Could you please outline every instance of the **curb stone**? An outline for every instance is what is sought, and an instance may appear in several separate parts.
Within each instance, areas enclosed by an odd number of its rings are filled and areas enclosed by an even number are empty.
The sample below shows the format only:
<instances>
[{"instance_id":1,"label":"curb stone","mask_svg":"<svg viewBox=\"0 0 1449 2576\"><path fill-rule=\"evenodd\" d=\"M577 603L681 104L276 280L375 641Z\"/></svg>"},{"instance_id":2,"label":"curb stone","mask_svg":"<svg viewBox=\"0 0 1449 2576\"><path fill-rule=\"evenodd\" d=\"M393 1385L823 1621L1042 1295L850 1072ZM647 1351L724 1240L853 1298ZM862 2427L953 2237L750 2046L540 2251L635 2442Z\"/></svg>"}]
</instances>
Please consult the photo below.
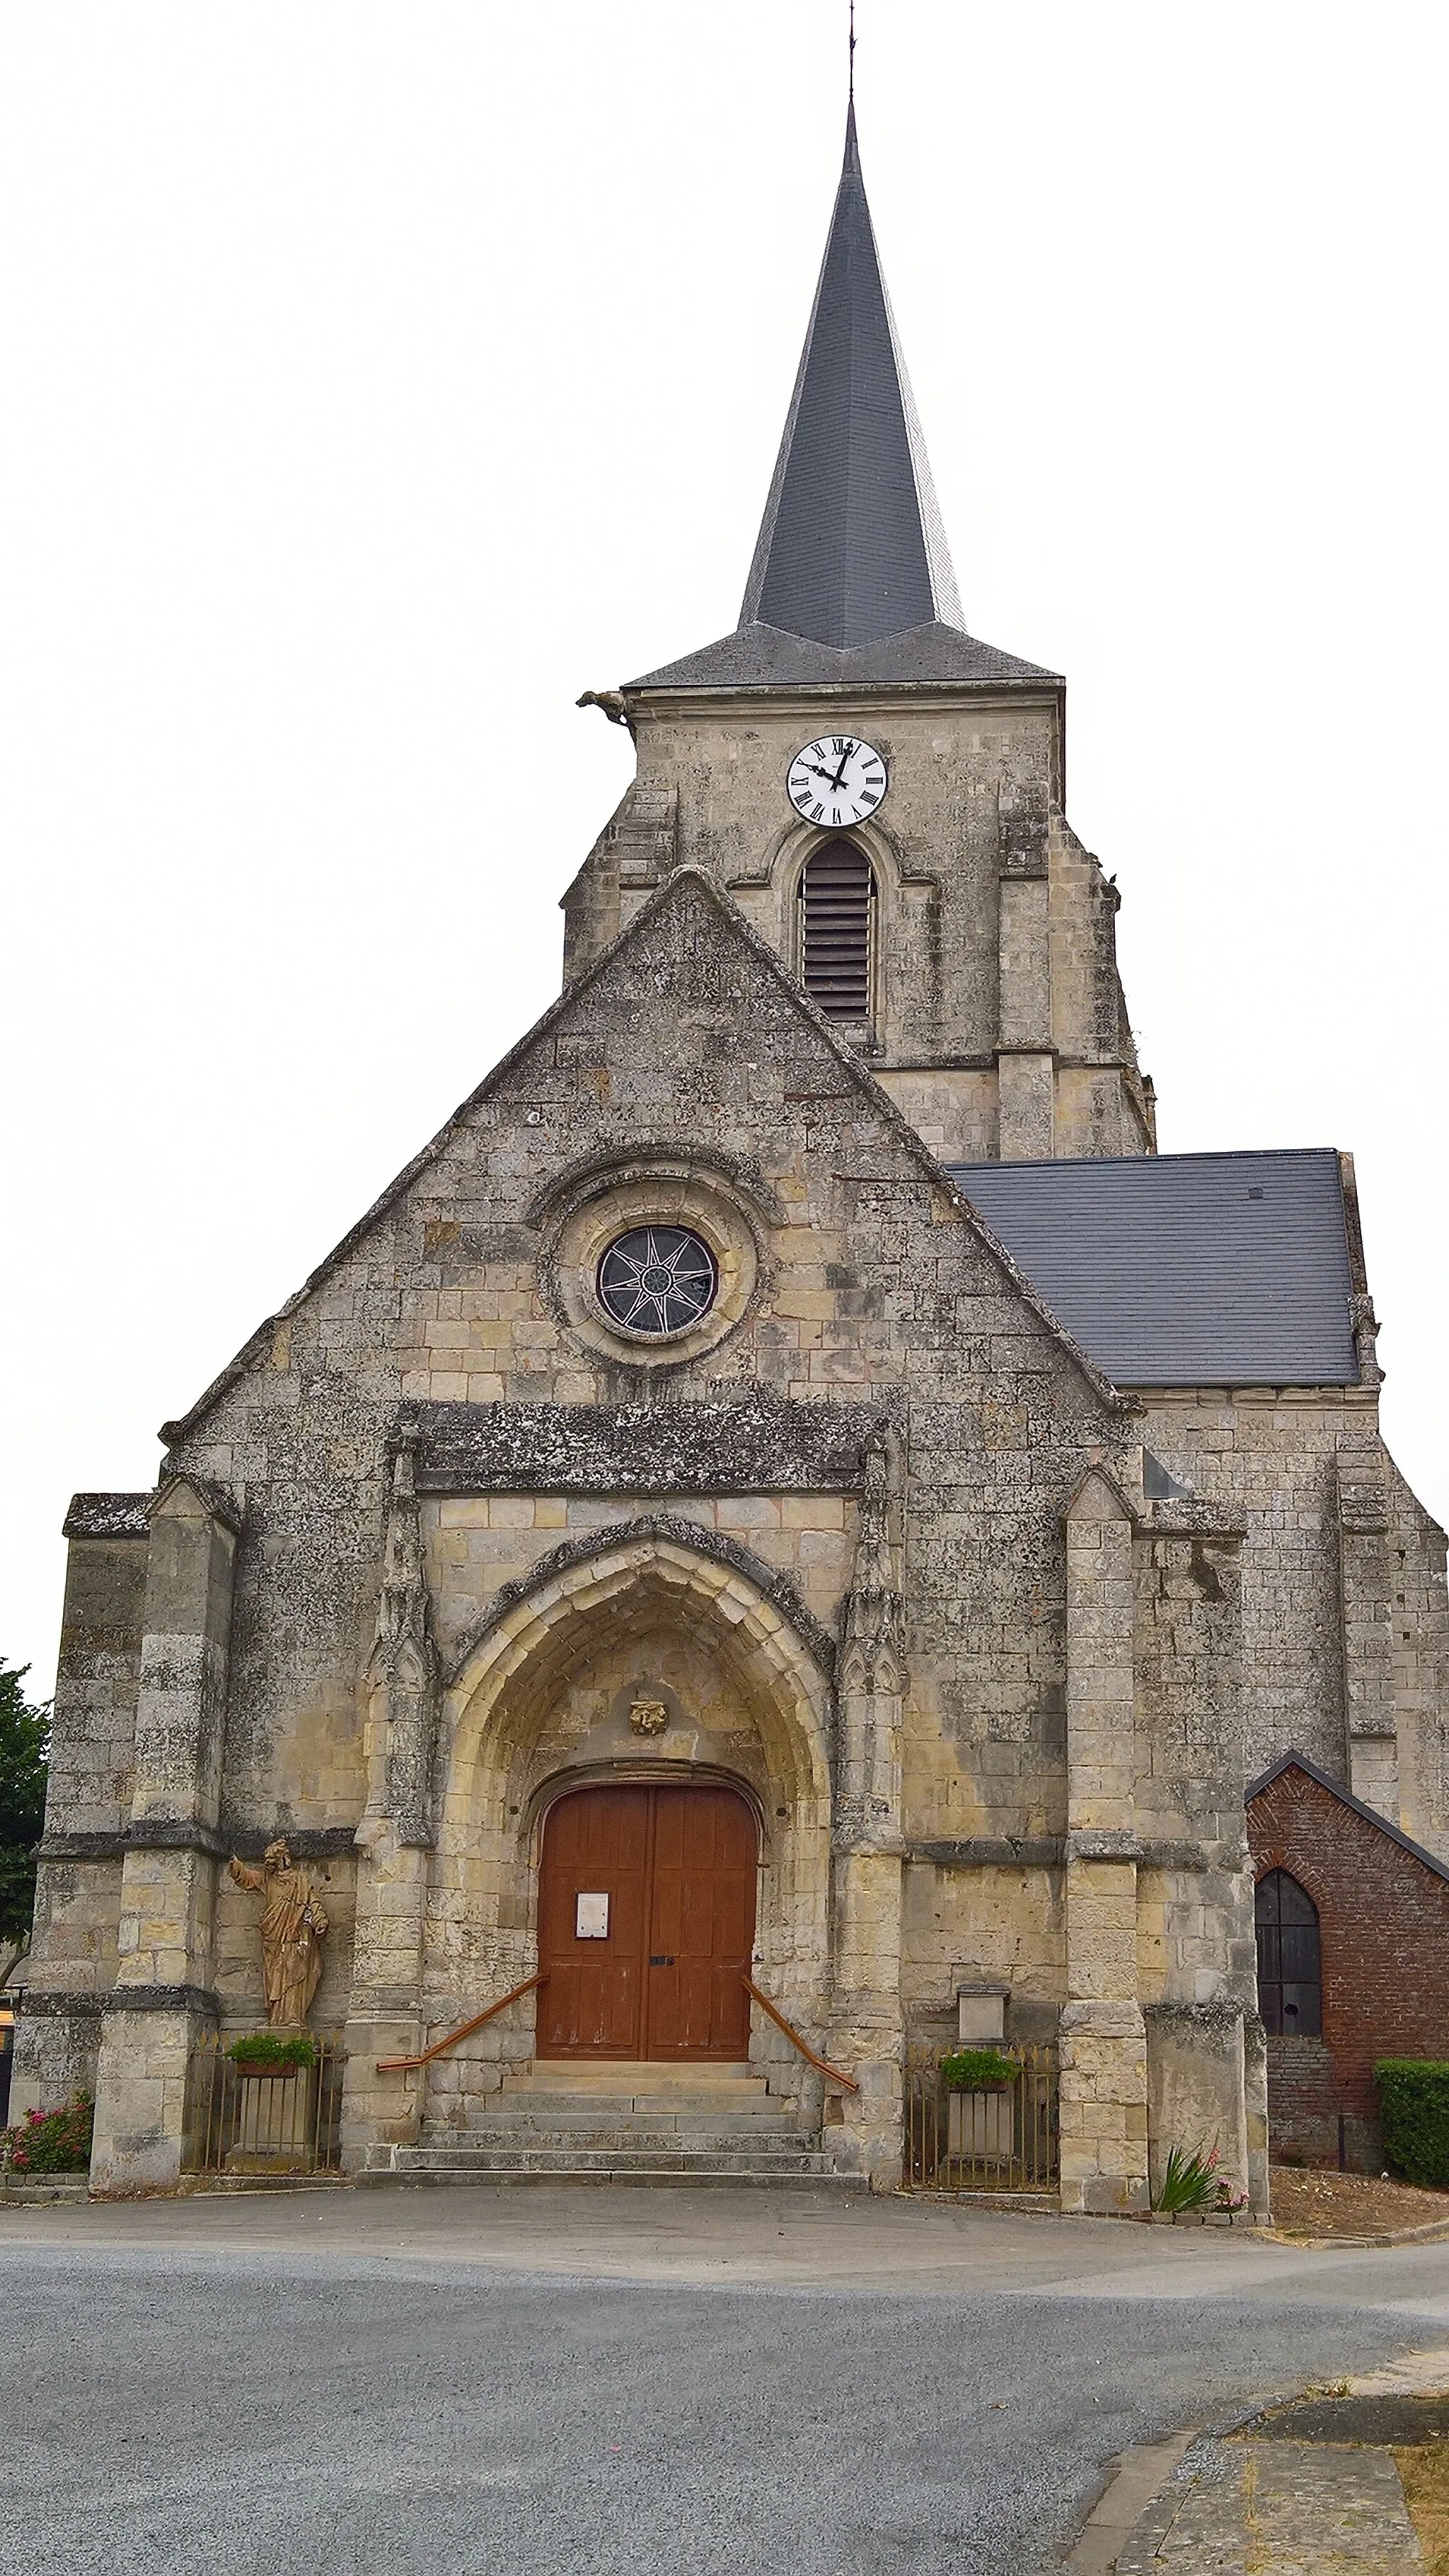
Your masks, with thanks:
<instances>
[{"instance_id":1,"label":"curb stone","mask_svg":"<svg viewBox=\"0 0 1449 2576\"><path fill-rule=\"evenodd\" d=\"M1391 2446L1277 2439L1255 2427L1244 2440L1209 2442L1191 2475L1180 2471L1126 2540L1115 2563L1115 2576L1223 2576L1224 2569L1248 2567L1276 2576L1304 2576L1308 2569L1356 2568L1362 2576L1403 2576L1423 2565Z\"/></svg>"},{"instance_id":2,"label":"curb stone","mask_svg":"<svg viewBox=\"0 0 1449 2576\"><path fill-rule=\"evenodd\" d=\"M1273 2395L1194 2430L1122 2454L1114 2475L1064 2564L1076 2576L1153 2576L1160 2568L1159 2551L1194 2487L1217 2482L1225 2474L1219 2446L1280 2408L1313 2393L1312 2385ZM1449 2393L1449 2346L1415 2349L1377 2370L1347 2379L1333 2393L1356 2397ZM1155 2483L1133 2522L1127 2523L1127 2506L1155 2474Z\"/></svg>"},{"instance_id":3,"label":"curb stone","mask_svg":"<svg viewBox=\"0 0 1449 2576\"><path fill-rule=\"evenodd\" d=\"M1190 2429L1156 2444L1135 2446L1118 2456L1113 2476L1091 2513L1064 2565L1077 2576L1109 2576L1119 2565L1120 2553L1151 2527L1164 2497L1175 2498L1177 2470L1199 2437ZM1176 2500L1164 2506L1161 2530L1165 2531L1176 2509Z\"/></svg>"},{"instance_id":4,"label":"curb stone","mask_svg":"<svg viewBox=\"0 0 1449 2576\"><path fill-rule=\"evenodd\" d=\"M1074 2576L1129 2576L1128 2550L1135 2550L1139 2541L1151 2538L1154 2548L1169 2528L1186 2490L1211 2460L1216 2443L1252 2423L1267 2407L1286 2402L1301 2392L1295 2389L1270 2396L1195 2426L1189 2426L1155 2444L1134 2447L1118 2456L1113 2474L1064 2563ZM1137 2520L1127 2521L1128 2501L1136 2502ZM1149 2576L1153 2559L1151 2551L1141 2561Z\"/></svg>"},{"instance_id":5,"label":"curb stone","mask_svg":"<svg viewBox=\"0 0 1449 2576\"><path fill-rule=\"evenodd\" d=\"M1352 2236L1311 2236L1275 2229L1271 2231L1270 2241L1291 2246L1296 2250L1348 2250L1383 2249L1408 2244L1430 2242L1449 2238L1449 2220L1431 2223L1422 2227L1379 2234Z\"/></svg>"}]
</instances>

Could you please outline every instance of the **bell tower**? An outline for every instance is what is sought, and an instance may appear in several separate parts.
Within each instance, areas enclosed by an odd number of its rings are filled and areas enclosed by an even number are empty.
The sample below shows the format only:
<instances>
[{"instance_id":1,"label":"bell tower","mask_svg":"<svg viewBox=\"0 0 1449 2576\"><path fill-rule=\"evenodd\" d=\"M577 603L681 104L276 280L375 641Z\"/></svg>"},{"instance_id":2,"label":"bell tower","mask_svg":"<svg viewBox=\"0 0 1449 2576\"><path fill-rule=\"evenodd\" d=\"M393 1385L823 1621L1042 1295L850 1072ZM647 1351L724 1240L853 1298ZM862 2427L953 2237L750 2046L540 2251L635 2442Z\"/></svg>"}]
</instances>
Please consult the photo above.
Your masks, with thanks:
<instances>
[{"instance_id":1,"label":"bell tower","mask_svg":"<svg viewBox=\"0 0 1449 2576\"><path fill-rule=\"evenodd\" d=\"M865 1060L933 1150L947 1163L1153 1153L1154 1093L1138 1068L1115 958L1116 891L1064 818L1064 680L968 634L865 196L852 100L839 188L792 398L737 626L727 637L590 701L629 728L638 750L638 775L565 898L565 982L582 973L672 869L689 863L712 874Z\"/></svg>"}]
</instances>

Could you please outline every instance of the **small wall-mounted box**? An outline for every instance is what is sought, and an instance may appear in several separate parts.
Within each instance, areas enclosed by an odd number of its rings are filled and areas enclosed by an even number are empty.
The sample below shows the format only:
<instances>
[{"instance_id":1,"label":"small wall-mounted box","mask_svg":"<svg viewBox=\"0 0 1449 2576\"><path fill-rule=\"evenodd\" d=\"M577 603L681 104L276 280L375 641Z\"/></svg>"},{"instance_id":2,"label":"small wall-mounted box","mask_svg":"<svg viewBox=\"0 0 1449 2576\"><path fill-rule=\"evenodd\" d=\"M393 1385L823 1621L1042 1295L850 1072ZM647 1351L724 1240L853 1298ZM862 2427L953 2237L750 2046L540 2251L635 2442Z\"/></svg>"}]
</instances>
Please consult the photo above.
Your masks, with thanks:
<instances>
[{"instance_id":1,"label":"small wall-mounted box","mask_svg":"<svg viewBox=\"0 0 1449 2576\"><path fill-rule=\"evenodd\" d=\"M1005 2010L1011 1989L1005 1981L974 1979L960 1982L956 1988L958 2016L958 2043L963 2046L984 2046L1001 2042L1004 2037Z\"/></svg>"}]
</instances>

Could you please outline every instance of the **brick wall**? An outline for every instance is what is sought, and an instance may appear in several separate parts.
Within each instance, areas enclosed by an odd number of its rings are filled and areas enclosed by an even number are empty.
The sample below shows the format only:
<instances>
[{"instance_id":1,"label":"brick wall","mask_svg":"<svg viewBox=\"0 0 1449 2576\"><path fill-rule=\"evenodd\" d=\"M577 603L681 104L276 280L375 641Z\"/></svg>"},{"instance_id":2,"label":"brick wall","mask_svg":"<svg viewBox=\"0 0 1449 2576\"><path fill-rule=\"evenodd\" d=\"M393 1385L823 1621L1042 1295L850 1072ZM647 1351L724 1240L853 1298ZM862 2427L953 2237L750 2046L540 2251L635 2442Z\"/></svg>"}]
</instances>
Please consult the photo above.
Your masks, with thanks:
<instances>
[{"instance_id":1,"label":"brick wall","mask_svg":"<svg viewBox=\"0 0 1449 2576\"><path fill-rule=\"evenodd\" d=\"M1269 2037L1269 2106L1274 2152L1321 2164L1337 2162L1339 2117L1344 2118L1346 2159L1355 2169L1380 2170L1383 2158L1371 2068L1385 2056L1449 2058L1449 1879L1305 1768L1292 1763L1248 1802L1248 1829L1256 1876L1282 1867L1306 1889L1319 1911L1323 1986L1322 2039Z\"/></svg>"}]
</instances>

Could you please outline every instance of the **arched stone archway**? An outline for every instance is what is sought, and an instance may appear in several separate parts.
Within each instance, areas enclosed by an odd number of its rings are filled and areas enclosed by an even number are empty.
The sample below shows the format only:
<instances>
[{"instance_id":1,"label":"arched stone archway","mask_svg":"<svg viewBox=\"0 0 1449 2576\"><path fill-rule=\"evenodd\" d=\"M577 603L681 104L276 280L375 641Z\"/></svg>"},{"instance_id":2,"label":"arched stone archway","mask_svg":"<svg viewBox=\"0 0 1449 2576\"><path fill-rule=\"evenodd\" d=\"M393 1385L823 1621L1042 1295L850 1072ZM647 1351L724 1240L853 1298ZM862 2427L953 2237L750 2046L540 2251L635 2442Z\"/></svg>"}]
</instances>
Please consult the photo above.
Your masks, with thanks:
<instances>
[{"instance_id":1,"label":"arched stone archway","mask_svg":"<svg viewBox=\"0 0 1449 2576\"><path fill-rule=\"evenodd\" d=\"M639 1523L553 1560L501 1604L464 1652L448 1684L441 1718L443 1781L424 1947L424 2020L433 2028L531 1973L536 1963L539 1823L550 1801L569 1785L586 1781L704 1778L735 1781L763 1822L755 1955L762 1981L791 2018L819 2027L828 1984L831 1793L829 1644L804 1614L788 1615L775 1574L687 1525ZM478 2036L479 2063L526 2049L528 2015L521 2006L507 2029L492 2025ZM467 2081L467 2060L449 2059L441 2087ZM630 1721L640 1707L655 1713L642 1733Z\"/></svg>"}]
</instances>

